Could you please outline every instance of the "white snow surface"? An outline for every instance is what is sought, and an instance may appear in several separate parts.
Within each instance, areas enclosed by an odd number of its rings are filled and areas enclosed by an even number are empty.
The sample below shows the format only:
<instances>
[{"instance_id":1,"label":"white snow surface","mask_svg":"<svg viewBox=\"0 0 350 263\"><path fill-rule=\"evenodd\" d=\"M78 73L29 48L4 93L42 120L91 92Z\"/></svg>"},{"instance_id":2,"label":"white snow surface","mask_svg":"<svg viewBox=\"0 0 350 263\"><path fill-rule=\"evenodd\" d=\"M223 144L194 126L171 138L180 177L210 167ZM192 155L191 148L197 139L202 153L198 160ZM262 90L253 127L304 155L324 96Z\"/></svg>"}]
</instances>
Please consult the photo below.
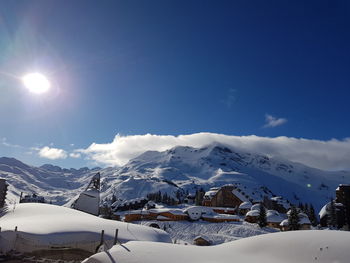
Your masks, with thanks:
<instances>
[{"instance_id":1,"label":"white snow surface","mask_svg":"<svg viewBox=\"0 0 350 263\"><path fill-rule=\"evenodd\" d=\"M102 229L105 231L105 240L111 246L114 238L116 229L119 229L118 239L122 242L133 240L164 242L171 242L170 236L164 231L148 227L110 220L105 219L76 210L60 206L46 204L28 203L24 203L8 207L7 211L0 218L1 235L0 242L0 251L5 252L15 248L18 252L31 252L41 249L48 249L53 246L76 248L80 248L93 253L99 243ZM13 232L17 226L17 233Z\"/></svg>"},{"instance_id":2,"label":"white snow surface","mask_svg":"<svg viewBox=\"0 0 350 263\"><path fill-rule=\"evenodd\" d=\"M113 262L124 263L161 263L165 262L170 263L188 262L195 263L227 263L238 262L261 263L307 263L311 262L330 263L349 263L350 251L347 246L350 242L350 233L343 231L311 230L313 231L294 231L268 234L239 240L215 246L205 247L189 246L149 242L129 242L122 246L115 246L107 252L98 253L82 262L87 263L109 263Z\"/></svg>"},{"instance_id":3,"label":"white snow surface","mask_svg":"<svg viewBox=\"0 0 350 263\"><path fill-rule=\"evenodd\" d=\"M253 224L246 222L234 222L212 223L200 220L195 222L181 221L160 222L158 221L143 221L137 222L143 225L149 225L153 223L157 224L160 228L165 230L170 235L173 242L179 243L183 243L192 244L195 237L200 236L204 237L212 243L216 245L219 244L232 241L243 238L264 234L275 232L278 232L279 230L272 228L266 227L261 229L257 224Z\"/></svg>"}]
</instances>

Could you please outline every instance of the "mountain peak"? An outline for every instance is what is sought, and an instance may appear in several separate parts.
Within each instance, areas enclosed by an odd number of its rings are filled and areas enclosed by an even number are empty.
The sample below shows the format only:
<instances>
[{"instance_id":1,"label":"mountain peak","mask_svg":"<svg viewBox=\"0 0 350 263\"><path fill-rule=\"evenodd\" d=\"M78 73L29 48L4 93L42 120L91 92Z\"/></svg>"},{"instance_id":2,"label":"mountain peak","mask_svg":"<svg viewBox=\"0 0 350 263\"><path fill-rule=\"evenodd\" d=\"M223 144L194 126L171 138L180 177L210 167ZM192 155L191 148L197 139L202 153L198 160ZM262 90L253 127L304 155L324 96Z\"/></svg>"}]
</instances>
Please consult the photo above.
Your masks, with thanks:
<instances>
[{"instance_id":1,"label":"mountain peak","mask_svg":"<svg viewBox=\"0 0 350 263\"><path fill-rule=\"evenodd\" d=\"M1 157L0 160L0 164L16 167L24 168L29 167L29 166L22 162L14 158L10 157Z\"/></svg>"}]
</instances>

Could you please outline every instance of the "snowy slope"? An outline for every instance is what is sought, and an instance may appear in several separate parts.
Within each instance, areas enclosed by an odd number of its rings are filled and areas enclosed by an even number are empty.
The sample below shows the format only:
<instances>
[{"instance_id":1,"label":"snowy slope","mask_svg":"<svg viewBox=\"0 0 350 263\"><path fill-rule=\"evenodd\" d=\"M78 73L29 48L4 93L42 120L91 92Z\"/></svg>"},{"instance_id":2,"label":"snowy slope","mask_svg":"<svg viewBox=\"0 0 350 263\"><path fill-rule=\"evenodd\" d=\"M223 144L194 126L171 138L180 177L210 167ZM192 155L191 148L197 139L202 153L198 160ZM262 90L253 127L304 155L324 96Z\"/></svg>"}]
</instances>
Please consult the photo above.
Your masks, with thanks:
<instances>
[{"instance_id":1,"label":"snowy slope","mask_svg":"<svg viewBox=\"0 0 350 263\"><path fill-rule=\"evenodd\" d=\"M333 194L339 183L350 183L350 172L333 172L323 171L305 166L300 164L268 157L260 154L248 153L218 144L213 144L199 149L181 146L162 152L145 152L115 172L109 183L112 187L105 193L104 198L113 195L121 199L146 196L147 192L155 192L159 190L172 194L178 190L188 190L192 193L201 186L207 191L210 187L228 184L235 184L251 199L258 200L266 196L280 195L294 203L312 203L316 208L320 208Z\"/></svg>"},{"instance_id":2,"label":"snowy slope","mask_svg":"<svg viewBox=\"0 0 350 263\"><path fill-rule=\"evenodd\" d=\"M80 211L60 206L45 204L25 203L14 206L10 206L2 217L0 217L1 234L0 243L0 252L7 252L13 249L19 252L31 252L50 249L53 247L77 248L85 250L89 252L95 252L96 247L100 244L101 230L105 230L105 240L107 245L111 247L115 234L116 229L120 230L118 235L120 242L125 242L131 240L137 240L163 242L171 242L169 235L163 231L148 227L100 218ZM17 232L14 231L17 226Z\"/></svg>"},{"instance_id":3,"label":"snowy slope","mask_svg":"<svg viewBox=\"0 0 350 263\"><path fill-rule=\"evenodd\" d=\"M9 186L7 198L8 203L16 201L18 202L20 193L23 192L27 194L30 194L34 192L42 196L44 196L47 201L51 201L54 203L62 204L66 202L82 190L80 189L85 186L98 169L91 170L87 168L82 168L78 170L74 169L63 169L57 166L48 165L44 165L41 167L34 167L23 163L13 158L2 157L0 160L0 178L5 178Z\"/></svg>"},{"instance_id":4,"label":"snowy slope","mask_svg":"<svg viewBox=\"0 0 350 263\"><path fill-rule=\"evenodd\" d=\"M214 245L220 244L236 240L243 238L275 232L278 232L279 230L267 227L261 229L257 224L253 224L246 222L234 222L218 223L214 223L206 222L201 220L196 222L180 221L172 221L168 222L154 221L141 221L140 223L143 225L148 225L155 223L161 228L159 229L164 229L170 236L173 242L179 243L183 243L192 244L194 239L199 236L204 237Z\"/></svg>"},{"instance_id":5,"label":"snowy slope","mask_svg":"<svg viewBox=\"0 0 350 263\"><path fill-rule=\"evenodd\" d=\"M162 152L150 151L142 154L122 167L101 169L101 200L111 200L113 195L119 199L124 200L146 197L148 193L165 192L174 197L176 192L184 193L188 190L191 194L201 187L208 191L210 187L215 187L227 184L234 184L241 190L244 195L253 200L262 200L264 196L271 197L275 195L283 197L293 203L312 203L318 210L333 196L338 185L342 183L350 183L350 172L332 172L319 170L285 160L273 158L263 155L244 151L223 145L215 143L202 148L196 148L180 146ZM64 204L80 193L98 169L90 170L86 168L78 169L63 169L57 166L47 165L36 167L26 165L17 160L10 158L0 158L0 177L6 178L10 185L8 199L17 199L21 191L28 192L34 191L57 204Z\"/></svg>"},{"instance_id":6,"label":"snowy slope","mask_svg":"<svg viewBox=\"0 0 350 263\"><path fill-rule=\"evenodd\" d=\"M261 263L293 263L297 262L304 263L310 262L335 263L345 263L349 262L350 254L348 247L350 240L350 233L342 231L293 231L287 232L268 234L239 240L211 247L202 247L146 242L130 242L122 246L114 246L110 251L97 254L82 262L87 263L104 263L115 262L122 263L126 262L131 263L158 263L162 262L173 263L183 262L202 263L225 263L238 262Z\"/></svg>"}]
</instances>

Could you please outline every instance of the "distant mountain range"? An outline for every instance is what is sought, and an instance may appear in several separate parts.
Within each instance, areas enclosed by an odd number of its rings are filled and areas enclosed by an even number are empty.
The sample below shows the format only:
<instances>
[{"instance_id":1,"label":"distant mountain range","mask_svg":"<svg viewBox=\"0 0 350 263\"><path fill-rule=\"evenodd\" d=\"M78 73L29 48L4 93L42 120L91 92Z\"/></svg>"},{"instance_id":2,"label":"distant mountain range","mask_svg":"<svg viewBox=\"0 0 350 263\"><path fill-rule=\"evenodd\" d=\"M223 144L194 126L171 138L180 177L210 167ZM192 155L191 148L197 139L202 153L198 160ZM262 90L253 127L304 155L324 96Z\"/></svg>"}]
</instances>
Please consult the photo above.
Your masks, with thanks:
<instances>
[{"instance_id":1,"label":"distant mountain range","mask_svg":"<svg viewBox=\"0 0 350 263\"><path fill-rule=\"evenodd\" d=\"M332 197L338 185L342 183L350 183L350 172L341 171L337 172L324 171L288 161L250 152L246 152L219 144L212 144L206 147L196 148L179 146L163 152L149 151L131 160L125 166L116 168L74 169L63 169L57 166L47 164L40 167L29 166L13 158L0 157L0 177L6 178L10 185L8 196L9 200L17 198L21 191L26 192L35 192L51 200L55 203L62 204L68 201L83 189L93 174L100 170L101 176L102 199L106 200L111 199L112 195L119 199L128 200L145 196L149 193L161 191L175 197L175 193L195 192L199 188L207 189L228 184L235 184L250 200L261 200L265 196L281 196L293 203L311 203L318 209Z\"/></svg>"}]
</instances>

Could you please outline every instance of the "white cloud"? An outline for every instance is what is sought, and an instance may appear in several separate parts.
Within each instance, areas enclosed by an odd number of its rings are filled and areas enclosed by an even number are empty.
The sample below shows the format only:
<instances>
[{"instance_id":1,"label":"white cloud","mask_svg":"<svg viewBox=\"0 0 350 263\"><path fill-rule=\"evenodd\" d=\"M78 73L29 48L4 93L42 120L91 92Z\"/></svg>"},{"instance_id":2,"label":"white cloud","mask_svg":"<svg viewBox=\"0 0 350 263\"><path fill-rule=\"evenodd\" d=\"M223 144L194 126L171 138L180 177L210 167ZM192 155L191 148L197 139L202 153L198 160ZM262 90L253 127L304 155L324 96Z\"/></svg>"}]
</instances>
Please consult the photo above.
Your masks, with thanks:
<instances>
[{"instance_id":1,"label":"white cloud","mask_svg":"<svg viewBox=\"0 0 350 263\"><path fill-rule=\"evenodd\" d=\"M70 153L69 156L72 158L81 158L81 154L80 153L72 152L74 153Z\"/></svg>"},{"instance_id":2,"label":"white cloud","mask_svg":"<svg viewBox=\"0 0 350 263\"><path fill-rule=\"evenodd\" d=\"M143 135L134 135L126 136L116 135L112 142L103 144L93 143L87 148L78 150L78 152L85 154L90 159L104 165L123 165L131 159L148 150L163 151L179 145L183 146L202 147L211 143L216 142L241 149L245 151L266 154L273 157L278 157L305 164L312 167L329 170L350 170L350 138L342 140L331 139L327 141L298 138L284 137L269 138L252 135L248 136L233 136L211 133L197 133L195 134L174 136L168 135L153 135L149 134Z\"/></svg>"},{"instance_id":3,"label":"white cloud","mask_svg":"<svg viewBox=\"0 0 350 263\"><path fill-rule=\"evenodd\" d=\"M267 114L265 114L265 125L262 127L266 128L271 127L275 127L285 124L287 121L287 119L283 118L277 118L271 115Z\"/></svg>"},{"instance_id":4,"label":"white cloud","mask_svg":"<svg viewBox=\"0 0 350 263\"><path fill-rule=\"evenodd\" d=\"M47 146L44 147L39 149L38 148L39 152L38 153L40 157L49 159L53 160L60 159L66 159L67 157L67 153L65 150L56 148L51 148Z\"/></svg>"},{"instance_id":5,"label":"white cloud","mask_svg":"<svg viewBox=\"0 0 350 263\"><path fill-rule=\"evenodd\" d=\"M9 141L8 143L7 137L6 139L5 137L1 139L1 144L7 147L16 148L23 148L22 146L10 143Z\"/></svg>"}]
</instances>

